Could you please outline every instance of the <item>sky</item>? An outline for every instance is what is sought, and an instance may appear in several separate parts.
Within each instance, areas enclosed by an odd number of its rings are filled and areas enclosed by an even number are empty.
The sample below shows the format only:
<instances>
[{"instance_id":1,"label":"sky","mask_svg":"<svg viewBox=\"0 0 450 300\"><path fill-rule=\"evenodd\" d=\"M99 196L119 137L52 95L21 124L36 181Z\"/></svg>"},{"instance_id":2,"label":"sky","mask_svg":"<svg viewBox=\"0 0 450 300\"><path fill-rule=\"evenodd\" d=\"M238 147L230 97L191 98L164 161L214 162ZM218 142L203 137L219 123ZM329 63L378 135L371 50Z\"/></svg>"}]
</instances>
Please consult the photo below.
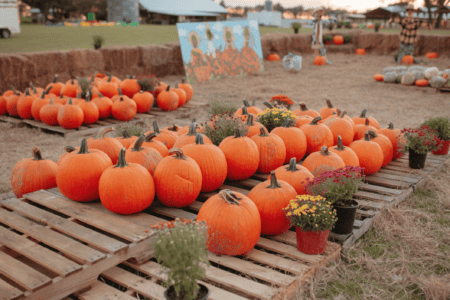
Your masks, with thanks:
<instances>
[{"instance_id":1,"label":"sky","mask_svg":"<svg viewBox=\"0 0 450 300\"><path fill-rule=\"evenodd\" d=\"M369 9L373 9L382 6L387 6L387 4L395 2L387 0L383 2L379 0L272 0L273 5L279 2L282 6L287 8L292 7L299 5L303 5L304 8L314 8L322 6L331 7L335 9L341 8L345 9L349 11L357 10L359 12L363 12ZM227 6L250 6L261 5L265 3L265 0L224 0ZM219 0L215 0L216 2L220 2Z\"/></svg>"}]
</instances>

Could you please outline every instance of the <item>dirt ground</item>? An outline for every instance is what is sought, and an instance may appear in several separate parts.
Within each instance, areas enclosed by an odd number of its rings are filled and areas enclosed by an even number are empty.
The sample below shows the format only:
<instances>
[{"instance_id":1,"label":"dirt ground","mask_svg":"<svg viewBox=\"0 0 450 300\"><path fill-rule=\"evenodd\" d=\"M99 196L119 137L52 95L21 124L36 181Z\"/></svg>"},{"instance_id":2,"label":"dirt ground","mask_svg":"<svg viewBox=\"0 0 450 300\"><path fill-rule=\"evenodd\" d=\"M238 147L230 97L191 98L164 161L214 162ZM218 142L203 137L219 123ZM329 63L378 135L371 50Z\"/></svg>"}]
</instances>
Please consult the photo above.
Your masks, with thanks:
<instances>
[{"instance_id":1,"label":"dirt ground","mask_svg":"<svg viewBox=\"0 0 450 300\"><path fill-rule=\"evenodd\" d=\"M375 55L359 56L343 54L327 54L333 64L322 67L313 66L313 55L303 56L303 69L297 73L288 72L283 69L282 62L264 62L266 71L245 77L220 79L193 85L195 93L192 101L206 103L214 99L236 101L240 104L243 99L256 102L258 107L265 108L262 103L271 99L273 95L284 94L291 98L295 103L292 109L298 109L298 102L305 102L308 108L318 110L325 105L325 100L329 98L334 106L346 111L349 116L359 115L363 109L367 109L367 115L376 118L382 127L386 127L389 122L393 122L396 128L412 127L417 126L426 119L438 116L448 116L450 111L450 93L436 93L436 89L376 82L373 78L374 74L381 73L384 67L395 65L393 56L379 56ZM10 177L12 169L19 160L31 156L31 147L39 147L44 157L56 161L64 151L63 147L67 145L78 146L82 138L64 138L60 135L44 133L28 127L15 127L9 124L0 122L0 194L12 191ZM167 113L167 117L156 117L160 128L170 125L188 125L194 117L199 122L206 121L208 108L204 106L187 112L178 111ZM421 64L430 67L435 66L442 70L450 67L450 59L441 58ZM180 76L171 76L160 79L173 87L181 81Z\"/></svg>"}]
</instances>

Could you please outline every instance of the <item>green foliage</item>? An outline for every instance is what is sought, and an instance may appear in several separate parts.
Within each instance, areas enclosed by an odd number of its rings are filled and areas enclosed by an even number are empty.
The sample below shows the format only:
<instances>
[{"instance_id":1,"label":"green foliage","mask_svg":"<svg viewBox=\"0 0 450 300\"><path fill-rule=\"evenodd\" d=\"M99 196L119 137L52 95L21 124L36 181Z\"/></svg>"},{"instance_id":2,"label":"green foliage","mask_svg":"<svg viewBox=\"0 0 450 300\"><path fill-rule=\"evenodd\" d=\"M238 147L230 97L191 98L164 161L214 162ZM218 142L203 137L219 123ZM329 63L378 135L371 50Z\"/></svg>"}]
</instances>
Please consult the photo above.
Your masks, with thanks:
<instances>
[{"instance_id":1,"label":"green foliage","mask_svg":"<svg viewBox=\"0 0 450 300\"><path fill-rule=\"evenodd\" d=\"M336 26L336 28L340 28L339 29L344 27L345 23L343 22L338 22Z\"/></svg>"},{"instance_id":2,"label":"green foliage","mask_svg":"<svg viewBox=\"0 0 450 300\"><path fill-rule=\"evenodd\" d=\"M160 226L152 227L156 229L154 240L155 258L162 266L169 269L167 273L168 279L165 285L167 288L173 284L176 293L180 296L180 292L185 293L182 299L191 300L196 299L199 287L196 281L205 278L205 270L201 264L210 265L206 248L207 232L207 226L205 222L193 222L177 219L173 222L169 222Z\"/></svg>"},{"instance_id":3,"label":"green foliage","mask_svg":"<svg viewBox=\"0 0 450 300\"><path fill-rule=\"evenodd\" d=\"M436 131L438 136L441 140L450 140L450 118L448 117L436 117L426 120L423 124L422 122L421 126L425 125Z\"/></svg>"},{"instance_id":4,"label":"green foliage","mask_svg":"<svg viewBox=\"0 0 450 300\"><path fill-rule=\"evenodd\" d=\"M329 35L324 35L323 38L323 43L325 44L327 41L332 42L333 38L333 36Z\"/></svg>"},{"instance_id":5,"label":"green foliage","mask_svg":"<svg viewBox=\"0 0 450 300\"><path fill-rule=\"evenodd\" d=\"M77 77L77 80L82 90L81 98L85 99L87 94L88 91L89 93L90 87L90 83L88 79L88 77Z\"/></svg>"},{"instance_id":6,"label":"green foliage","mask_svg":"<svg viewBox=\"0 0 450 300\"><path fill-rule=\"evenodd\" d=\"M258 119L257 121L262 124L267 128L273 128L283 126L283 125L287 120L291 120L294 124L297 117L293 112L288 110L285 107L279 108L276 107L272 109L268 108L263 112L258 114Z\"/></svg>"},{"instance_id":7,"label":"green foliage","mask_svg":"<svg viewBox=\"0 0 450 300\"><path fill-rule=\"evenodd\" d=\"M20 17L21 24L29 23L33 23L32 17Z\"/></svg>"},{"instance_id":8,"label":"green foliage","mask_svg":"<svg viewBox=\"0 0 450 300\"><path fill-rule=\"evenodd\" d=\"M298 29L302 28L302 24L297 22L293 22L291 25L292 28L294 29Z\"/></svg>"},{"instance_id":9,"label":"green foliage","mask_svg":"<svg viewBox=\"0 0 450 300\"><path fill-rule=\"evenodd\" d=\"M210 104L210 108L208 112L210 118L214 117L215 115L219 115L226 114L230 116L234 116L233 115L238 109L238 103L234 101L228 101L212 100Z\"/></svg>"},{"instance_id":10,"label":"green foliage","mask_svg":"<svg viewBox=\"0 0 450 300\"><path fill-rule=\"evenodd\" d=\"M406 142L403 146L403 151L413 150L415 152L420 154L424 154L429 151L433 151L438 150L441 146L439 143L439 139L436 134L436 131L430 128L423 124L420 128L406 128L401 131L405 138L406 138Z\"/></svg>"},{"instance_id":11,"label":"green foliage","mask_svg":"<svg viewBox=\"0 0 450 300\"><path fill-rule=\"evenodd\" d=\"M105 41L103 37L99 35L95 35L94 37L93 35L93 40L94 42L93 44L95 48L96 49L102 48L101 47L104 42Z\"/></svg>"},{"instance_id":12,"label":"green foliage","mask_svg":"<svg viewBox=\"0 0 450 300\"><path fill-rule=\"evenodd\" d=\"M381 26L381 23L378 22L374 24L374 28L375 32L378 32Z\"/></svg>"},{"instance_id":13,"label":"green foliage","mask_svg":"<svg viewBox=\"0 0 450 300\"><path fill-rule=\"evenodd\" d=\"M327 28L331 31L333 30L335 24L332 22L331 22L327 24Z\"/></svg>"},{"instance_id":14,"label":"green foliage","mask_svg":"<svg viewBox=\"0 0 450 300\"><path fill-rule=\"evenodd\" d=\"M241 118L239 117L230 116L228 113L223 113L213 117L205 123L199 124L204 127L204 134L212 141L214 145L218 146L226 137L234 136L237 128L239 130L243 136L247 135L248 130L248 126L244 123L243 123Z\"/></svg>"},{"instance_id":15,"label":"green foliage","mask_svg":"<svg viewBox=\"0 0 450 300\"><path fill-rule=\"evenodd\" d=\"M155 88L159 83L159 81L154 74L150 75L141 75L137 77L136 78L137 81L142 91L153 91ZM155 104L156 102L156 98L154 102Z\"/></svg>"},{"instance_id":16,"label":"green foliage","mask_svg":"<svg viewBox=\"0 0 450 300\"><path fill-rule=\"evenodd\" d=\"M348 22L345 23L345 28L351 29L352 27L353 29L352 24L353 23Z\"/></svg>"},{"instance_id":17,"label":"green foliage","mask_svg":"<svg viewBox=\"0 0 450 300\"><path fill-rule=\"evenodd\" d=\"M148 131L150 130L144 125L146 124L140 123L132 123L126 122L121 124L115 128L114 135L117 137L123 137L123 133L125 129L127 131L129 135L138 137Z\"/></svg>"},{"instance_id":18,"label":"green foliage","mask_svg":"<svg viewBox=\"0 0 450 300\"><path fill-rule=\"evenodd\" d=\"M347 44L352 42L352 36L348 35L344 35L343 38L344 40L344 44Z\"/></svg>"}]
</instances>

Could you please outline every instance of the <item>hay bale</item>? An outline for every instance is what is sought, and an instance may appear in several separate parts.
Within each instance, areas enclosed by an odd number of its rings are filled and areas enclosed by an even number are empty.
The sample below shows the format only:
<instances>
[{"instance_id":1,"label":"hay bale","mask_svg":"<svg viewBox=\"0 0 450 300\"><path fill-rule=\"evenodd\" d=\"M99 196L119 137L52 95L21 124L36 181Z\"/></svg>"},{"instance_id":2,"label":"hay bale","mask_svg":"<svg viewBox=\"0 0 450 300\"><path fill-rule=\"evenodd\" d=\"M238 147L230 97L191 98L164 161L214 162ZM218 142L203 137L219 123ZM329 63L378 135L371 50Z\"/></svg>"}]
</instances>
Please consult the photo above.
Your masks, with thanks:
<instances>
[{"instance_id":1,"label":"hay bale","mask_svg":"<svg viewBox=\"0 0 450 300\"><path fill-rule=\"evenodd\" d=\"M140 75L142 74L141 59L141 50L139 47L119 46L114 47L110 47L104 48L99 51L103 56L104 68L106 72L111 72L117 76L124 76L132 73Z\"/></svg>"},{"instance_id":2,"label":"hay bale","mask_svg":"<svg viewBox=\"0 0 450 300\"><path fill-rule=\"evenodd\" d=\"M173 72L173 69L171 65L174 61L172 52L170 48L166 46L156 45L148 45L144 46L139 46L141 53L142 72L146 75L150 74L154 74L158 77L161 77L172 74L169 72ZM184 72L180 74L184 74Z\"/></svg>"},{"instance_id":3,"label":"hay bale","mask_svg":"<svg viewBox=\"0 0 450 300\"><path fill-rule=\"evenodd\" d=\"M170 74L181 75L185 73L184 68L180 44L179 42L169 42L171 43L166 43L164 46L170 47L173 54L172 57L173 57L172 70L170 70Z\"/></svg>"},{"instance_id":4,"label":"hay bale","mask_svg":"<svg viewBox=\"0 0 450 300\"><path fill-rule=\"evenodd\" d=\"M75 49L67 51L68 68L67 69L71 78L88 76L94 74L94 72L102 72L105 68L105 64L101 50L81 49Z\"/></svg>"},{"instance_id":5,"label":"hay bale","mask_svg":"<svg viewBox=\"0 0 450 300\"><path fill-rule=\"evenodd\" d=\"M289 36L288 47L288 52L289 52L312 53L313 51L311 47L312 40L312 36L309 34L293 34Z\"/></svg>"}]
</instances>

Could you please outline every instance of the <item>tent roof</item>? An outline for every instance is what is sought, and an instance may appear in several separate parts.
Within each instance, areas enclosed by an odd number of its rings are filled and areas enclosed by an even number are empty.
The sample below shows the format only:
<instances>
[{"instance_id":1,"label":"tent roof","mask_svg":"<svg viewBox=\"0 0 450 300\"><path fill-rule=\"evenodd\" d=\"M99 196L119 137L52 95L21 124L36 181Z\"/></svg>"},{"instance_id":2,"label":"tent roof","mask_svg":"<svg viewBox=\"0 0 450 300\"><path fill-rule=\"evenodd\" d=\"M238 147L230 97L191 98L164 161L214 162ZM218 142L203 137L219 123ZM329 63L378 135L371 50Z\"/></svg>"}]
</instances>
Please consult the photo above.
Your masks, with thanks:
<instances>
[{"instance_id":1,"label":"tent roof","mask_svg":"<svg viewBox=\"0 0 450 300\"><path fill-rule=\"evenodd\" d=\"M198 16L215 16L219 13L229 13L225 8L213 1L209 0L140 0L140 4L146 9L151 12L173 15Z\"/></svg>"}]
</instances>

